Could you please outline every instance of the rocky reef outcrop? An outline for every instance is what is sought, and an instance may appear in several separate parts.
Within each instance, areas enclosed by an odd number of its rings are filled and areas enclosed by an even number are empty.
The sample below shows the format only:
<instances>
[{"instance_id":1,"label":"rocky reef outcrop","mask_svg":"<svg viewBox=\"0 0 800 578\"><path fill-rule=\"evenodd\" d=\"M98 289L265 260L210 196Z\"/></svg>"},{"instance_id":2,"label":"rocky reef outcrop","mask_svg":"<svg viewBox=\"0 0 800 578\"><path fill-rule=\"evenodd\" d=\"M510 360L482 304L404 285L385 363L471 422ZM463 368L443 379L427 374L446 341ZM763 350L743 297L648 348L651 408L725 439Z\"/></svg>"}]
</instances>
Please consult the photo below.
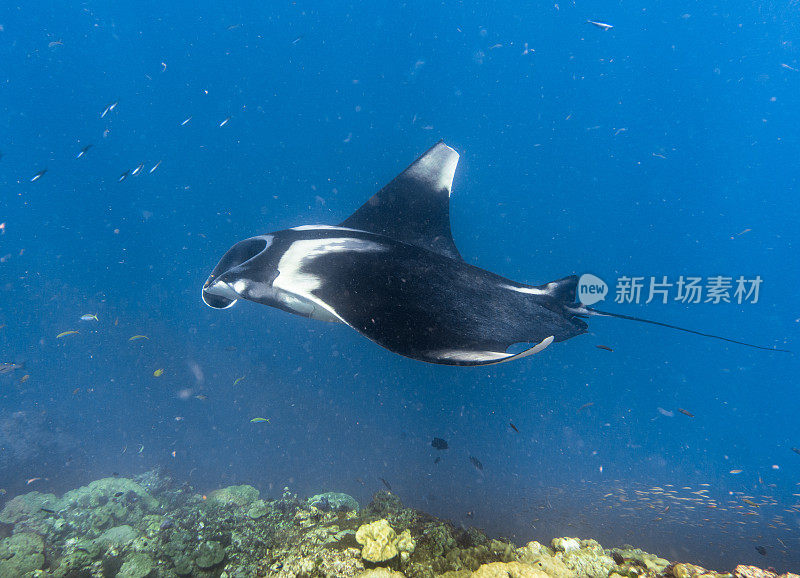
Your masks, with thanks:
<instances>
[{"instance_id":1,"label":"rocky reef outcrop","mask_svg":"<svg viewBox=\"0 0 800 578\"><path fill-rule=\"evenodd\" d=\"M28 578L44 576L67 578L99 577L158 578L189 576L220 578L271 576L286 578L364 577L379 578L549 578L777 578L774 572L744 565L729 572L715 572L687 563L675 563L634 548L605 548L595 541L570 537L554 538L548 546L535 541L522 546L490 538L478 530L460 528L415 509L405 508L396 495L381 490L363 509L351 496L339 493L320 494L303 501L286 489L280 499L266 500L251 486L231 486L202 495L185 485L176 488L168 478L152 472L136 478L104 478L60 496L35 492L17 496L5 503L0 519L4 531L0 544L0 578ZM786 573L783 578L800 578Z\"/></svg>"}]
</instances>

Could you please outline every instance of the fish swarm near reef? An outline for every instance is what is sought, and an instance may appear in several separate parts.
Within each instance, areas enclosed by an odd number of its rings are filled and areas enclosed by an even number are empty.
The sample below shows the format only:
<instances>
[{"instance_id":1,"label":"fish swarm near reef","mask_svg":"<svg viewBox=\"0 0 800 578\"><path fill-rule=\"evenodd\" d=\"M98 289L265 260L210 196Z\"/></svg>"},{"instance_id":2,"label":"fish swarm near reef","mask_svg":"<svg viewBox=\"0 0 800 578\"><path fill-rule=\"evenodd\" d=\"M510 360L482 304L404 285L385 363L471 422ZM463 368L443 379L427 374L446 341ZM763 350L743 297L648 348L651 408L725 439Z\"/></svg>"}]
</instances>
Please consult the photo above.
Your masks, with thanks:
<instances>
[{"instance_id":1,"label":"fish swarm near reef","mask_svg":"<svg viewBox=\"0 0 800 578\"><path fill-rule=\"evenodd\" d=\"M259 576L324 578L331 577L486 578L504 576L543 578L605 577L672 578L777 578L776 573L750 566L739 566L730 573L711 572L693 564L671 562L634 548L605 549L595 541L568 537L553 539L549 547L534 541L520 547L506 541L491 539L475 528L459 528L419 511L404 507L396 495L379 490L364 509L347 494L327 493L303 501L286 489L277 500L262 500L257 489L246 485L224 488L202 495L153 471L132 479L114 477L98 480L59 497L35 491L9 499L0 513L0 526L8 530L0 535L0 576L112 576L162 578L180 576L236 577ZM800 578L786 573L783 578Z\"/></svg>"}]
</instances>

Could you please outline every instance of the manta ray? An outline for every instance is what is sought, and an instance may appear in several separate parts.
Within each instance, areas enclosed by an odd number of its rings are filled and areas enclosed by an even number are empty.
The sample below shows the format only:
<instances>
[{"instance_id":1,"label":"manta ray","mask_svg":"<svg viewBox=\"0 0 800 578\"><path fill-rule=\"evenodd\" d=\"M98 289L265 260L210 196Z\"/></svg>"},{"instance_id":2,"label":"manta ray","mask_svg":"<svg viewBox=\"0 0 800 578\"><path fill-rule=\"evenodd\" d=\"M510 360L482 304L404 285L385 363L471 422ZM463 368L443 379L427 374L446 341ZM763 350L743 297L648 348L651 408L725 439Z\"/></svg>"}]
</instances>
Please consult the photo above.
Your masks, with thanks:
<instances>
[{"instance_id":1,"label":"manta ray","mask_svg":"<svg viewBox=\"0 0 800 578\"><path fill-rule=\"evenodd\" d=\"M339 225L304 225L243 240L232 246L223 256L202 287L202 299L212 308L225 309L244 299L313 319L344 323L381 347L408 358L438 364L465 366L479 366L515 360L537 353L551 345L588 332L585 317L608 316L644 322L763 349L757 346L633 316L598 311L579 303L575 296L579 278L574 274L539 286L516 282L463 261L451 234L449 207L452 183L460 155L440 140Z\"/></svg>"}]
</instances>

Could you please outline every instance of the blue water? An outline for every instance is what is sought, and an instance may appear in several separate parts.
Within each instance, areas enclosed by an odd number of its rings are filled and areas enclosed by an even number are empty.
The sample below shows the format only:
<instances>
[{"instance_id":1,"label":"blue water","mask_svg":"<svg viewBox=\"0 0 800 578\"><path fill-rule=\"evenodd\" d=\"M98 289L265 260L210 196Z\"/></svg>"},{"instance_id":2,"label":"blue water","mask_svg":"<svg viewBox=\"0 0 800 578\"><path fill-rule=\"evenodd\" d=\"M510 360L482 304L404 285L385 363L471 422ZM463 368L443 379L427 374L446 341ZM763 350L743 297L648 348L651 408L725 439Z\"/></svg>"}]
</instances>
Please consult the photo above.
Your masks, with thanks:
<instances>
[{"instance_id":1,"label":"blue water","mask_svg":"<svg viewBox=\"0 0 800 578\"><path fill-rule=\"evenodd\" d=\"M406 504L522 542L562 535L596 537L607 547L628 542L668 557L726 569L743 562L784 569L800 565L800 454L797 358L620 320L590 318L590 332L521 361L478 369L431 366L390 354L344 326L315 322L247 302L219 312L201 302L200 287L222 254L240 239L301 224L336 224L441 137L461 154L450 205L454 238L466 261L519 281L535 284L589 271L613 285L619 276L761 276L763 283L757 304L601 304L604 308L759 344L798 350L797 163L800 151L800 9L796 3L619 3L593 7L569 3L218 3L65 3L36 1L0 5L0 223L0 361L24 363L24 368L0 377L0 487L10 496L33 489L60 492L113 472L131 476L158 465L202 491L230 483L250 483L274 497L287 485L298 494L345 490L364 502L387 481ZM718 508L681 499L651 505L668 483L688 497L705 488ZM429 444L434 435L448 440L451 449L438 453ZM117 182L141 162L142 173ZM97 313L98 323L78 320L85 313ZM586 19L614 24L604 32Z\"/></svg>"}]
</instances>

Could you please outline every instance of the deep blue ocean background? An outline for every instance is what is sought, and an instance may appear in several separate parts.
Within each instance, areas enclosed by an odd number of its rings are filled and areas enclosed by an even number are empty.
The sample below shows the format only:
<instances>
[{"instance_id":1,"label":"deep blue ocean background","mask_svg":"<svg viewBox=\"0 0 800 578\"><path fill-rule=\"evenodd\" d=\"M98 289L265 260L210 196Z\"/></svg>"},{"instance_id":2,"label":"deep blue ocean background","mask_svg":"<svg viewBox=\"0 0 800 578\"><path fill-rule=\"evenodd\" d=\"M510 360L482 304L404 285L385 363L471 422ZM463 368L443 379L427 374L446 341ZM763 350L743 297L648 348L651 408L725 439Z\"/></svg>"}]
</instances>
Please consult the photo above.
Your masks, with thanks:
<instances>
[{"instance_id":1,"label":"deep blue ocean background","mask_svg":"<svg viewBox=\"0 0 800 578\"><path fill-rule=\"evenodd\" d=\"M532 285L587 271L613 283L618 276L762 276L758 304L601 304L606 308L764 345L798 350L798 161L800 154L800 7L797 2L438 3L60 2L39 0L0 5L0 357L25 366L0 378L0 502L29 490L61 492L115 472L128 477L157 466L200 491L246 482L275 498L286 485L302 496L329 490L349 492L365 504L386 480L405 504L521 542L567 535L596 538L607 546L631 543L669 558L727 569L740 562L800 570L800 417L797 355L767 352L622 320L590 318L590 332L521 361L476 369L426 365L391 354L342 325L322 324L244 301L228 311L211 310L199 299L202 284L222 254L240 239L301 224L337 224L440 138L461 154L451 200L452 233L467 262ZM719 508L679 500L653 504L668 483L688 497L705 488ZM433 436L447 439L450 449L438 453L430 444ZM587 23L587 18L615 25L608 32ZM142 162L142 174L117 181ZM96 312L99 322L78 320Z\"/></svg>"}]
</instances>

